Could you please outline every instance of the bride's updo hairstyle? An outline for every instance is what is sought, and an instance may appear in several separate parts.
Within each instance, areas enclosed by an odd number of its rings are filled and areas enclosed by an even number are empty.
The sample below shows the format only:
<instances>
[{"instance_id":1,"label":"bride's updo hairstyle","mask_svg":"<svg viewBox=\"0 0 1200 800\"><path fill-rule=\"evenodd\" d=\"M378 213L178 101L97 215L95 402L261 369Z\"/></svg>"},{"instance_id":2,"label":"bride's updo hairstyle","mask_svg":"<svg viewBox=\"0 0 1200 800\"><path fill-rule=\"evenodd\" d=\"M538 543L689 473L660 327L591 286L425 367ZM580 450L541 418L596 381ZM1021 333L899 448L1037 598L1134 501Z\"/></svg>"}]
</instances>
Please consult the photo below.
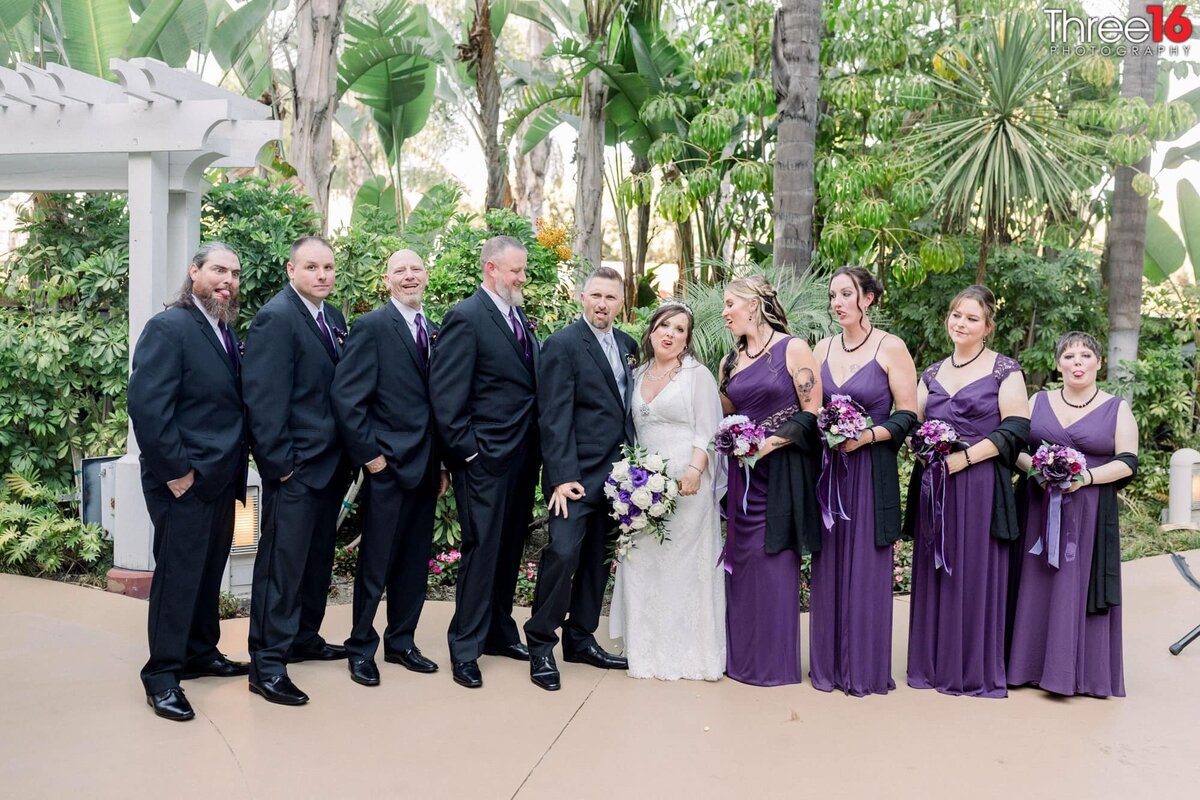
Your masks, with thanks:
<instances>
[{"instance_id":1,"label":"bride's updo hairstyle","mask_svg":"<svg viewBox=\"0 0 1200 800\"><path fill-rule=\"evenodd\" d=\"M786 310L778 295L777 291L764 277L753 275L734 279L727 284L726 291L739 299L749 302L758 301L754 321L759 325L766 324L773 330L788 336L792 335L788 323ZM744 335L735 338L735 348L723 359L721 372L720 389L723 393L730 379L737 360L737 352L746 350L747 344Z\"/></svg>"},{"instance_id":2,"label":"bride's updo hairstyle","mask_svg":"<svg viewBox=\"0 0 1200 800\"><path fill-rule=\"evenodd\" d=\"M653 362L655 355L651 339L651 333L665 320L680 314L687 317L687 336L684 347L679 356L681 366L686 357L694 355L693 348L693 340L694 322L692 309L685 303L678 300L667 300L660 304L650 317L640 342L641 357L640 364L647 364Z\"/></svg>"}]
</instances>

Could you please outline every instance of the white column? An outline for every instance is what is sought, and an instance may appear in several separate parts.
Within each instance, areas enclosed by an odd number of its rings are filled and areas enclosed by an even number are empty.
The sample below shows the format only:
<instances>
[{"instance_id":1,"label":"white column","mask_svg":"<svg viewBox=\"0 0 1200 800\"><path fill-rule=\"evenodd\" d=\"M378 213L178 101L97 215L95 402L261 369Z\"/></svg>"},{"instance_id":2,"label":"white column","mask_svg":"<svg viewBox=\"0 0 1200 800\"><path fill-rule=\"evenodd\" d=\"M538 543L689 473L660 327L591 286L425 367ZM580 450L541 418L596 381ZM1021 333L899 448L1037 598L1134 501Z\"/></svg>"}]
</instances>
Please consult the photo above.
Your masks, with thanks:
<instances>
[{"instance_id":1,"label":"white column","mask_svg":"<svg viewBox=\"0 0 1200 800\"><path fill-rule=\"evenodd\" d=\"M1171 456L1169 470L1169 500L1167 521L1168 525L1190 527L1194 525L1192 517L1194 499L1193 494L1193 474L1200 459L1200 452L1191 448L1184 448L1177 451Z\"/></svg>"},{"instance_id":2,"label":"white column","mask_svg":"<svg viewBox=\"0 0 1200 800\"><path fill-rule=\"evenodd\" d=\"M162 265L169 293L173 293L181 287L191 259L200 245L200 220L202 195L198 188L193 190L183 191L172 190L169 194L167 229L167 258Z\"/></svg>"},{"instance_id":3,"label":"white column","mask_svg":"<svg viewBox=\"0 0 1200 800\"><path fill-rule=\"evenodd\" d=\"M134 347L145 325L153 315L161 311L167 298L178 289L183 272L170 269L169 225L168 154L159 152L130 154L128 203L130 235L129 271L129 335L131 364ZM137 443L131 425L128 438L128 453L117 462L115 494L114 566L126 569L153 570L152 531L142 492Z\"/></svg>"}]
</instances>

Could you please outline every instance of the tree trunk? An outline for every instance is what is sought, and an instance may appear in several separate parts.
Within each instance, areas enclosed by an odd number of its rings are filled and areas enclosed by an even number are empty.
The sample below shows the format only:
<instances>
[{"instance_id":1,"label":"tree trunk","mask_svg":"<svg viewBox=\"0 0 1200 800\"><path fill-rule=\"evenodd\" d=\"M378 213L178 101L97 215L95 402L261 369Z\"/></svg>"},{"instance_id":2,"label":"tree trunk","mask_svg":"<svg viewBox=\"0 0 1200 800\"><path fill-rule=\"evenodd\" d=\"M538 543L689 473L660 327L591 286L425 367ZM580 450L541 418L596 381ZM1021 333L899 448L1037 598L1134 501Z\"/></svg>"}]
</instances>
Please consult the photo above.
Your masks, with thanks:
<instances>
[{"instance_id":1,"label":"tree trunk","mask_svg":"<svg viewBox=\"0 0 1200 800\"><path fill-rule=\"evenodd\" d=\"M550 138L546 137L527 153L518 156L514 176L514 202L517 212L534 220L543 214L545 182L552 145ZM536 70L546 67L541 55L551 42L550 34L540 25L530 23L527 36L527 50L531 57L531 66ZM528 121L514 138L518 143L527 125Z\"/></svg>"},{"instance_id":2,"label":"tree trunk","mask_svg":"<svg viewBox=\"0 0 1200 800\"><path fill-rule=\"evenodd\" d=\"M641 279L645 274L645 270L648 247L648 237L651 209L649 203L637 205L637 226L633 270L633 278L629 280L626 289L627 298L626 307L630 311L638 305L638 285ZM635 156L631 172L634 176L650 172L651 166L647 158L643 156Z\"/></svg>"},{"instance_id":3,"label":"tree trunk","mask_svg":"<svg viewBox=\"0 0 1200 800\"><path fill-rule=\"evenodd\" d=\"M1108 310L1109 320L1108 343L1108 374L1110 378L1129 375L1120 363L1137 359L1140 332L1145 240L1148 206L1148 198L1134 192L1131 181L1138 171L1147 171L1150 166L1150 156L1131 168L1122 166L1116 169L1112 217L1107 236L1110 260L1108 266ZM1142 97L1149 104L1154 103L1157 72L1157 49L1152 43L1130 46L1123 61L1121 97ZM1149 20L1144 8L1136 10L1131 4L1129 18L1139 16Z\"/></svg>"},{"instance_id":4,"label":"tree trunk","mask_svg":"<svg viewBox=\"0 0 1200 800\"><path fill-rule=\"evenodd\" d=\"M291 162L321 219L321 232L328 230L329 189L333 171L332 138L336 106L337 54L346 0L310 0L298 5L296 13L296 37L297 57L292 76L294 107L291 148Z\"/></svg>"},{"instance_id":5,"label":"tree trunk","mask_svg":"<svg viewBox=\"0 0 1200 800\"><path fill-rule=\"evenodd\" d=\"M819 87L821 22L819 0L785 0L776 13L772 49L773 80L778 110L778 128L774 168L774 263L777 268L788 267L798 276L807 272L811 264L813 245L813 212L815 197L815 151Z\"/></svg>"},{"instance_id":6,"label":"tree trunk","mask_svg":"<svg viewBox=\"0 0 1200 800\"><path fill-rule=\"evenodd\" d=\"M501 88L496 65L495 39L491 31L490 12L491 0L475 0L475 18L469 36L473 56L477 59L475 63L476 90L479 103L480 119L484 140L484 152L488 175L485 209L503 207L508 192L507 181L507 156L499 143L499 115Z\"/></svg>"},{"instance_id":7,"label":"tree trunk","mask_svg":"<svg viewBox=\"0 0 1200 800\"><path fill-rule=\"evenodd\" d=\"M584 77L579 134L576 147L576 180L575 225L577 233L576 252L594 265L600 265L602 253L601 213L602 209L604 157L604 106L606 99L606 89L600 70L593 70Z\"/></svg>"}]
</instances>

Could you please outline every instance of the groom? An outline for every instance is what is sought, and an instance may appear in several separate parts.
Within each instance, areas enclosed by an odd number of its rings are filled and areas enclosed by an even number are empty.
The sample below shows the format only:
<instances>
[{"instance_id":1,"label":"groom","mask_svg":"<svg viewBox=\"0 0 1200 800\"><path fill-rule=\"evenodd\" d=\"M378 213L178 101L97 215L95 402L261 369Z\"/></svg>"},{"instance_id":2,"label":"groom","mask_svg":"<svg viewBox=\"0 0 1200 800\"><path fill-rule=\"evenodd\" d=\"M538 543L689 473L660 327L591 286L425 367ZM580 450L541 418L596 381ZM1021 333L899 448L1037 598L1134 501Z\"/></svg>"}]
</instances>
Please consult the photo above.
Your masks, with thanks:
<instances>
[{"instance_id":1,"label":"groom","mask_svg":"<svg viewBox=\"0 0 1200 800\"><path fill-rule=\"evenodd\" d=\"M552 651L558 640L557 629L562 626L564 659L606 669L626 669L626 658L606 653L594 639L610 569L609 543L614 526L602 488L613 462L621 459L621 445L634 442L634 429L629 410L633 381L629 363L636 353L636 342L612 325L622 307L624 295L621 275L611 268L598 267L588 276L581 294L584 315L575 323L549 336L544 343L538 378L538 403L544 467L544 493L549 499L549 543L543 551L532 614L524 628L531 656L531 681L549 692L560 689L560 676Z\"/></svg>"}]
</instances>

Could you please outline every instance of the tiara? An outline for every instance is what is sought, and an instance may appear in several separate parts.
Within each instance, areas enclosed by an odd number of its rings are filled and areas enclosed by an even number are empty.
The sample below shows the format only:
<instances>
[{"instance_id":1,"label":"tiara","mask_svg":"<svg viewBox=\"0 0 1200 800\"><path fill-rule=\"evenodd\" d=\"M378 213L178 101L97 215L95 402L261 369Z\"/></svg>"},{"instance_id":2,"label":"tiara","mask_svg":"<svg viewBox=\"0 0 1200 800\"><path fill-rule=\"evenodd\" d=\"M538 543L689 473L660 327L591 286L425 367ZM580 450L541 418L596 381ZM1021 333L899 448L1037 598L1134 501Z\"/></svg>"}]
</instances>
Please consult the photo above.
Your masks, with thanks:
<instances>
[{"instance_id":1,"label":"tiara","mask_svg":"<svg viewBox=\"0 0 1200 800\"><path fill-rule=\"evenodd\" d=\"M667 299L660 302L659 308L661 309L674 306L682 308L690 317L692 314L692 310L686 302L676 299Z\"/></svg>"}]
</instances>

